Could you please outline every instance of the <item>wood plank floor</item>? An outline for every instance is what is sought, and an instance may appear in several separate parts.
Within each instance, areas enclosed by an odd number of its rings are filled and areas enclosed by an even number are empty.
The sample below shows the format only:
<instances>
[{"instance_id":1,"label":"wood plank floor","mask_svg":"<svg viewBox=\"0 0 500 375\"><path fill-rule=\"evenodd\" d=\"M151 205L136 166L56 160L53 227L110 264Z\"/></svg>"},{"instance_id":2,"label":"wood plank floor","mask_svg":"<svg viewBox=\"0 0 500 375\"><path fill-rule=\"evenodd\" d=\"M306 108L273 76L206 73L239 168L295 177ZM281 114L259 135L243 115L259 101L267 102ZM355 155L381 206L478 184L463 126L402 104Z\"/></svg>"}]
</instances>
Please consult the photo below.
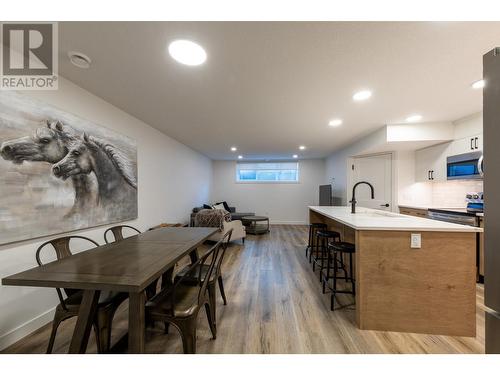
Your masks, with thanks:
<instances>
[{"instance_id":1,"label":"wood plank floor","mask_svg":"<svg viewBox=\"0 0 500 375\"><path fill-rule=\"evenodd\" d=\"M233 244L228 248L223 268L224 283L228 300L226 307L218 297L218 336L216 340L211 339L205 314L200 312L197 349L198 353L442 353L484 353L484 319L483 286L477 285L477 338L357 330L355 323L355 305L333 312L329 311L329 295L322 295L319 281L306 259L304 251L307 239L307 227L294 225L273 225L269 234L257 236L248 235L245 245ZM181 342L177 331L171 327L169 335L164 335L160 326L148 329L146 349L148 353L181 353ZM44 353L51 326L47 325L8 348L2 353ZM67 352L75 318L61 324L54 349L55 354ZM117 314L113 329L113 340L123 335L127 328L127 306L123 305ZM96 353L95 341L92 333L87 352ZM342 296L341 303L347 305L353 302L350 296Z\"/></svg>"}]
</instances>

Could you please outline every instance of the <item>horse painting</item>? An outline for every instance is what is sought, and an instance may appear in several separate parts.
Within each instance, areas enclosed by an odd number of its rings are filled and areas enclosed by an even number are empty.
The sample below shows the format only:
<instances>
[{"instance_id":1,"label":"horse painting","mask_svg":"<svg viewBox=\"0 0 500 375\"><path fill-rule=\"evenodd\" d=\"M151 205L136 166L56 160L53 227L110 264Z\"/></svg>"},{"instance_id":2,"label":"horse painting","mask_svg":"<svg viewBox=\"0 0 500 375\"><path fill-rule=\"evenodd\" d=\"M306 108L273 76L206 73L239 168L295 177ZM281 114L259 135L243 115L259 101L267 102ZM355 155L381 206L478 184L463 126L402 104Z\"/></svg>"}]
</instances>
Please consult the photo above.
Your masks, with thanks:
<instances>
[{"instance_id":1,"label":"horse painting","mask_svg":"<svg viewBox=\"0 0 500 375\"><path fill-rule=\"evenodd\" d=\"M50 235L106 224L120 222L137 218L137 146L130 138L58 109L23 94L11 91L0 91L0 234L0 244Z\"/></svg>"},{"instance_id":2,"label":"horse painting","mask_svg":"<svg viewBox=\"0 0 500 375\"><path fill-rule=\"evenodd\" d=\"M98 190L98 204L102 205L106 210L121 211L121 206L120 202L129 201L136 196L137 184L133 171L128 161L113 145L105 143L84 133L81 137L76 139L71 142L66 156L52 167L52 171L55 176L64 180L70 177L85 176L93 172L97 178Z\"/></svg>"},{"instance_id":3,"label":"horse painting","mask_svg":"<svg viewBox=\"0 0 500 375\"><path fill-rule=\"evenodd\" d=\"M76 140L76 134L74 130L58 121L47 121L45 126L40 127L35 130L32 135L18 138L6 141L0 144L0 154L5 160L9 160L16 164L23 164L24 161L33 162L46 162L54 165L66 156L70 142ZM88 175L76 175L72 177L72 182L75 193L74 203L71 209L64 217L85 213L86 206L88 208L96 199L97 195L93 193L93 181Z\"/></svg>"}]
</instances>

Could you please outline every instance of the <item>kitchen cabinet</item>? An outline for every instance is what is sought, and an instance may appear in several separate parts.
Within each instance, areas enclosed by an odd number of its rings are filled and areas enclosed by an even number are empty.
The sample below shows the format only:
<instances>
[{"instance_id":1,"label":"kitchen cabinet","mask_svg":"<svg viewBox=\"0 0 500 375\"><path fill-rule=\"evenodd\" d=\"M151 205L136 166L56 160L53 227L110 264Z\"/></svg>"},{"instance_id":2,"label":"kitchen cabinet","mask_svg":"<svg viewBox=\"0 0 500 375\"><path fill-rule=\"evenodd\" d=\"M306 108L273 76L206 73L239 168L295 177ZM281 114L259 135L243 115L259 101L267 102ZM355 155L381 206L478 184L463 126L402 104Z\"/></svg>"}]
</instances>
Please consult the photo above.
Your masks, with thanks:
<instances>
[{"instance_id":1,"label":"kitchen cabinet","mask_svg":"<svg viewBox=\"0 0 500 375\"><path fill-rule=\"evenodd\" d=\"M415 156L415 164L416 180L417 182L430 181L446 181L447 177L446 168L446 159L450 152L452 143L449 142L429 147L416 151Z\"/></svg>"},{"instance_id":2,"label":"kitchen cabinet","mask_svg":"<svg viewBox=\"0 0 500 375\"><path fill-rule=\"evenodd\" d=\"M451 149L451 155L457 155L470 152L479 151L483 151L483 135L481 132L480 134L476 134L472 136L467 137L458 139L452 142Z\"/></svg>"},{"instance_id":3,"label":"kitchen cabinet","mask_svg":"<svg viewBox=\"0 0 500 375\"><path fill-rule=\"evenodd\" d=\"M400 214L408 215L418 217L427 218L428 214L428 212L426 209L422 209L409 207L399 206L399 210Z\"/></svg>"}]
</instances>

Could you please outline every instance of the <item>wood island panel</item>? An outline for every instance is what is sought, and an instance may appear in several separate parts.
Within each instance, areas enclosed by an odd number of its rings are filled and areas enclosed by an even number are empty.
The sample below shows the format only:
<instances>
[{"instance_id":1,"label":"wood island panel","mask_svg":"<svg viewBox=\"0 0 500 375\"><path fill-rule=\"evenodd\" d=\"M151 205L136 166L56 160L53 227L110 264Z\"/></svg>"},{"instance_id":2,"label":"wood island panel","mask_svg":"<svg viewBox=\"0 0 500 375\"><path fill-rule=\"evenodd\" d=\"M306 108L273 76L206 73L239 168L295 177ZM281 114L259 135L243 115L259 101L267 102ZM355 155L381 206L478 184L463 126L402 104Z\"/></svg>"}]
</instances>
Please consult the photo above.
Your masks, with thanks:
<instances>
[{"instance_id":1,"label":"wood island panel","mask_svg":"<svg viewBox=\"0 0 500 375\"><path fill-rule=\"evenodd\" d=\"M418 249L410 249L410 236L412 232L398 231L359 231L357 235L357 252L356 256L358 289L356 304L359 328L364 329L436 334L456 336L476 336L475 288L475 233L439 232L422 232L422 247Z\"/></svg>"},{"instance_id":2,"label":"wood island panel","mask_svg":"<svg viewBox=\"0 0 500 375\"><path fill-rule=\"evenodd\" d=\"M339 231L344 241L356 243L355 269L356 281L356 320L359 329L474 337L476 333L475 281L476 273L475 265L476 259L476 234L469 232L409 231L371 230L356 230L310 209L310 222L321 222L327 224L329 229ZM422 245L420 249L410 249L410 233L420 233L422 237Z\"/></svg>"}]
</instances>

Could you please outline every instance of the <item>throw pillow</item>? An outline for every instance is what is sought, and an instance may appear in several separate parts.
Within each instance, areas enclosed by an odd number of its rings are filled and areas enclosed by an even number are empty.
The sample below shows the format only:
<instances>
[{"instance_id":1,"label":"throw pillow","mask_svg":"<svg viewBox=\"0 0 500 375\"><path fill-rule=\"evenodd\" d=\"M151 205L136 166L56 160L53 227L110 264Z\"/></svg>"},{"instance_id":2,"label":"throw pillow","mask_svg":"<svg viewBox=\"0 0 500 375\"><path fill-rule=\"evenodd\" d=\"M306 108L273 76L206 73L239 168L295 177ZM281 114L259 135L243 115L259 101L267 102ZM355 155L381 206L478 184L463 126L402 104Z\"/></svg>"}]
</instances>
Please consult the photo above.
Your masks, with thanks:
<instances>
[{"instance_id":1,"label":"throw pillow","mask_svg":"<svg viewBox=\"0 0 500 375\"><path fill-rule=\"evenodd\" d=\"M219 209L226 210L223 204L217 204L212 207L214 209Z\"/></svg>"},{"instance_id":2,"label":"throw pillow","mask_svg":"<svg viewBox=\"0 0 500 375\"><path fill-rule=\"evenodd\" d=\"M216 203L217 205L222 204L224 207L226 211L230 212L230 208L226 201L222 201L224 202L220 202Z\"/></svg>"}]
</instances>

